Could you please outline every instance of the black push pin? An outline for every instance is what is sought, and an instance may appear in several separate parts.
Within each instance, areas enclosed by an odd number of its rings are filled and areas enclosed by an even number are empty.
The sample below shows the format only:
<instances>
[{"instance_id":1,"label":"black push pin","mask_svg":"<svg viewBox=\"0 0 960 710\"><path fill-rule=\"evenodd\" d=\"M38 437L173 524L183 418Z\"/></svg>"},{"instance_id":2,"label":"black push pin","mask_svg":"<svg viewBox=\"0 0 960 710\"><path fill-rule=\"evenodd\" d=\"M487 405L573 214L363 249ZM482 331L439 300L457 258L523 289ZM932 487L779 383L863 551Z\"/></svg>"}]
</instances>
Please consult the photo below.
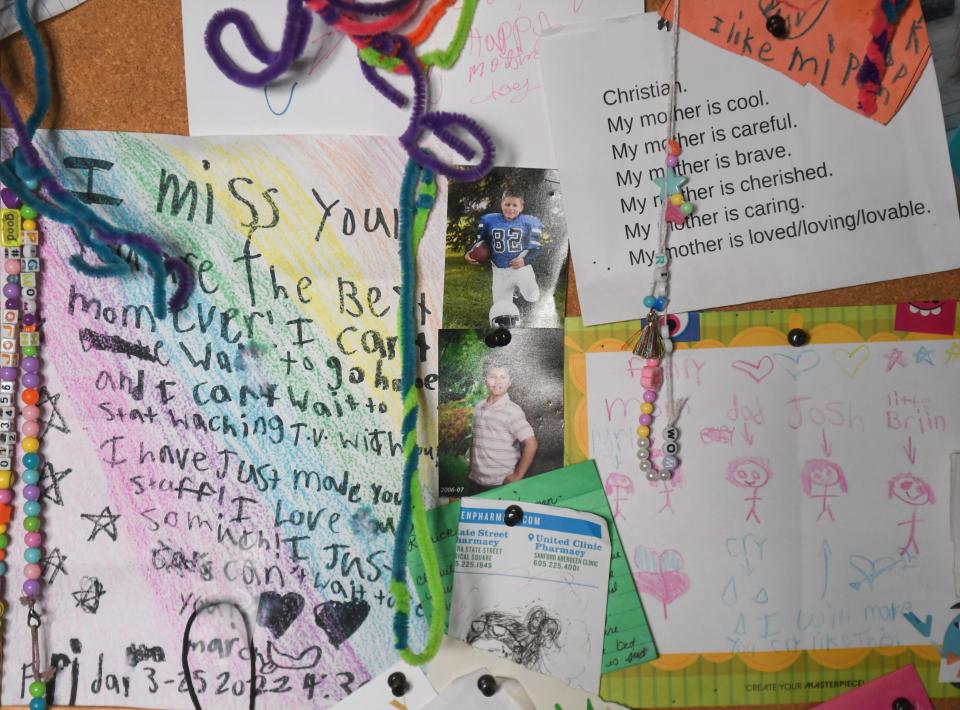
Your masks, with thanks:
<instances>
[{"instance_id":1,"label":"black push pin","mask_svg":"<svg viewBox=\"0 0 960 710\"><path fill-rule=\"evenodd\" d=\"M902 697L898 697L893 701L892 706L892 710L915 710L915 706L911 701L906 698Z\"/></svg>"},{"instance_id":2,"label":"black push pin","mask_svg":"<svg viewBox=\"0 0 960 710\"><path fill-rule=\"evenodd\" d=\"M406 694L407 688L407 681L404 673L397 671L389 674L387 681L389 687L394 697L400 697Z\"/></svg>"},{"instance_id":3,"label":"black push pin","mask_svg":"<svg viewBox=\"0 0 960 710\"><path fill-rule=\"evenodd\" d=\"M497 692L497 686L495 678L491 675L485 674L478 677L477 686L481 693L486 697L491 697Z\"/></svg>"},{"instance_id":4,"label":"black push pin","mask_svg":"<svg viewBox=\"0 0 960 710\"><path fill-rule=\"evenodd\" d=\"M485 340L486 345L491 348L498 347L503 347L507 345L511 342L512 337L509 331L505 328L499 328L491 332L486 335Z\"/></svg>"},{"instance_id":5,"label":"black push pin","mask_svg":"<svg viewBox=\"0 0 960 710\"><path fill-rule=\"evenodd\" d=\"M509 527L513 527L519 524L523 518L523 509L519 506L514 504L506 507L504 514L504 523Z\"/></svg>"},{"instance_id":6,"label":"black push pin","mask_svg":"<svg viewBox=\"0 0 960 710\"><path fill-rule=\"evenodd\" d=\"M776 14L769 17L766 22L766 29L771 35L778 39L783 39L787 37L788 33L787 21L780 14Z\"/></svg>"},{"instance_id":7,"label":"black push pin","mask_svg":"<svg viewBox=\"0 0 960 710\"><path fill-rule=\"evenodd\" d=\"M794 328L789 331L787 337L789 344L794 347L804 347L809 341L809 336L807 332L799 328Z\"/></svg>"}]
</instances>

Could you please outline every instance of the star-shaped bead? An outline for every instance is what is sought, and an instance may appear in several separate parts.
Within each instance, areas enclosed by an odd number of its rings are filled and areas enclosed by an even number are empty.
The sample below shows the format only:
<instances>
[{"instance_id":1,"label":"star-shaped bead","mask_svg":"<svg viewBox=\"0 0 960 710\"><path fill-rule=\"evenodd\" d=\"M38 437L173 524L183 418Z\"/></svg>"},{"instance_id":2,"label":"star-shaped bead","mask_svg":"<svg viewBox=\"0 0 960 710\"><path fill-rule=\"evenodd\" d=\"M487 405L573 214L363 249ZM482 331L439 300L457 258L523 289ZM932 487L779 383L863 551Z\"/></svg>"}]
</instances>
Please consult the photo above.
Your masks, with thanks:
<instances>
[{"instance_id":1,"label":"star-shaped bead","mask_svg":"<svg viewBox=\"0 0 960 710\"><path fill-rule=\"evenodd\" d=\"M660 199L666 201L670 195L679 192L681 187L686 184L688 178L683 176L677 175L673 168L667 166L663 177L654 178L654 182L661 188Z\"/></svg>"}]
</instances>

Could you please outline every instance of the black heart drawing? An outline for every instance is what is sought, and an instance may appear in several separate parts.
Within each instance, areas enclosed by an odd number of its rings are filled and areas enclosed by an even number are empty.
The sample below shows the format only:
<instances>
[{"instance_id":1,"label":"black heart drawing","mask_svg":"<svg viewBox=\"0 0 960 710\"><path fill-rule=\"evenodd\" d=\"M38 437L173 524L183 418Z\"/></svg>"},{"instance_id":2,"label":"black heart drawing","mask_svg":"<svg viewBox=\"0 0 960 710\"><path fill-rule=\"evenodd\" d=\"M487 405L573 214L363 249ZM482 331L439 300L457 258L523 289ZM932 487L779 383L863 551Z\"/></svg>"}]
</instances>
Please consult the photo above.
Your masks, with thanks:
<instances>
[{"instance_id":1,"label":"black heart drawing","mask_svg":"<svg viewBox=\"0 0 960 710\"><path fill-rule=\"evenodd\" d=\"M275 638L279 638L286 632L302 611L305 603L303 598L299 593L291 592L284 595L274 592L265 592L260 595L256 620L257 624L268 629Z\"/></svg>"},{"instance_id":2,"label":"black heart drawing","mask_svg":"<svg viewBox=\"0 0 960 710\"><path fill-rule=\"evenodd\" d=\"M370 609L369 603L364 600L353 600L345 602L330 601L319 604L314 609L315 624L325 631L334 647L337 648L359 628L368 616Z\"/></svg>"}]
</instances>

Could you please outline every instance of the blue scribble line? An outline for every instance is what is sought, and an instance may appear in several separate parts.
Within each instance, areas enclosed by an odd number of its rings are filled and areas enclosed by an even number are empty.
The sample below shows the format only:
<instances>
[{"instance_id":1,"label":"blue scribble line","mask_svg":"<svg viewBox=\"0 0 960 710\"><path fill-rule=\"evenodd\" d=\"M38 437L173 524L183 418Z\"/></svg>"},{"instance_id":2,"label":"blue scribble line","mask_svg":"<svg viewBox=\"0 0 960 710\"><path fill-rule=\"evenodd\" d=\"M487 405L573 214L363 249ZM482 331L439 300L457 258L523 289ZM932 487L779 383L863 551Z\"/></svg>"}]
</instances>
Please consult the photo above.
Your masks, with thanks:
<instances>
[{"instance_id":1,"label":"blue scribble line","mask_svg":"<svg viewBox=\"0 0 960 710\"><path fill-rule=\"evenodd\" d=\"M904 559L897 559L890 557L881 557L872 559L862 555L852 554L848 560L849 565L860 574L861 578L848 583L852 589L858 592L865 583L872 592L876 580L885 573L901 567L909 567Z\"/></svg>"},{"instance_id":2,"label":"blue scribble line","mask_svg":"<svg viewBox=\"0 0 960 710\"><path fill-rule=\"evenodd\" d=\"M282 116L288 111L291 105L294 92L299 82L294 81L290 88L287 102L283 110L278 112L272 106L268 94L268 87L264 85L263 89L265 100L269 110L276 116Z\"/></svg>"}]
</instances>

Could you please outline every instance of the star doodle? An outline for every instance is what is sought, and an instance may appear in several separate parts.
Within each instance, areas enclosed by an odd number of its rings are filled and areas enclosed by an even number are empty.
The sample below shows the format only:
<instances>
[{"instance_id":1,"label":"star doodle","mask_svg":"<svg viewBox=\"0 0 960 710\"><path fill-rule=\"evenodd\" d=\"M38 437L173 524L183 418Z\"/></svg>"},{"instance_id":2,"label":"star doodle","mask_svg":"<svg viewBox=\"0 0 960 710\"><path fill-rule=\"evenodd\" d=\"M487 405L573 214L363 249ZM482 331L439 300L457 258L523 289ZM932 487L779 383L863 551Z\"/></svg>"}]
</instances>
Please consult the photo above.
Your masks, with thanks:
<instances>
[{"instance_id":1,"label":"star doodle","mask_svg":"<svg viewBox=\"0 0 960 710\"><path fill-rule=\"evenodd\" d=\"M933 350L928 349L926 346L922 346L914 352L914 359L916 364L926 363L932 366L934 365L932 358Z\"/></svg>"},{"instance_id":2,"label":"star doodle","mask_svg":"<svg viewBox=\"0 0 960 710\"><path fill-rule=\"evenodd\" d=\"M60 482L72 472L72 468L67 468L61 471L57 471L49 460L46 460L43 465L40 474L39 486L41 491L40 500L47 500L56 505L63 507L64 503L60 487Z\"/></svg>"},{"instance_id":3,"label":"star doodle","mask_svg":"<svg viewBox=\"0 0 960 710\"><path fill-rule=\"evenodd\" d=\"M81 518L93 523L93 527L87 541L93 541L102 530L115 542L118 536L116 521L121 517L120 514L113 514L109 506L105 506L99 514L81 514Z\"/></svg>"},{"instance_id":4,"label":"star doodle","mask_svg":"<svg viewBox=\"0 0 960 710\"><path fill-rule=\"evenodd\" d=\"M960 360L960 341L954 341L951 345L946 351L947 358L946 363L952 362L956 360Z\"/></svg>"},{"instance_id":5,"label":"star doodle","mask_svg":"<svg viewBox=\"0 0 960 710\"><path fill-rule=\"evenodd\" d=\"M45 387L40 387L40 398L36 405L43 410L44 405L49 405L50 415L45 419L41 419L43 427L40 437L44 437L49 429L55 429L67 435L71 431L59 407L59 403L60 393L54 395Z\"/></svg>"},{"instance_id":6,"label":"star doodle","mask_svg":"<svg viewBox=\"0 0 960 710\"><path fill-rule=\"evenodd\" d=\"M907 367L904 357L904 352L898 348L895 347L883 355L887 360L885 372L889 373L895 366Z\"/></svg>"},{"instance_id":7,"label":"star doodle","mask_svg":"<svg viewBox=\"0 0 960 710\"><path fill-rule=\"evenodd\" d=\"M99 608L100 598L106 593L102 584L97 577L82 577L80 589L71 593L76 602L76 606L80 608L85 612L91 614L96 614Z\"/></svg>"},{"instance_id":8,"label":"star doodle","mask_svg":"<svg viewBox=\"0 0 960 710\"><path fill-rule=\"evenodd\" d=\"M660 197L661 201L666 201L670 195L679 192L680 188L688 181L687 177L677 175L672 167L666 167L664 177L654 178L654 182L661 188Z\"/></svg>"},{"instance_id":9,"label":"star doodle","mask_svg":"<svg viewBox=\"0 0 960 710\"><path fill-rule=\"evenodd\" d=\"M70 574L64 565L68 557L62 554L59 547L56 547L46 555L41 557L39 563L41 566L41 575L47 585L51 585L61 572L65 575Z\"/></svg>"}]
</instances>

